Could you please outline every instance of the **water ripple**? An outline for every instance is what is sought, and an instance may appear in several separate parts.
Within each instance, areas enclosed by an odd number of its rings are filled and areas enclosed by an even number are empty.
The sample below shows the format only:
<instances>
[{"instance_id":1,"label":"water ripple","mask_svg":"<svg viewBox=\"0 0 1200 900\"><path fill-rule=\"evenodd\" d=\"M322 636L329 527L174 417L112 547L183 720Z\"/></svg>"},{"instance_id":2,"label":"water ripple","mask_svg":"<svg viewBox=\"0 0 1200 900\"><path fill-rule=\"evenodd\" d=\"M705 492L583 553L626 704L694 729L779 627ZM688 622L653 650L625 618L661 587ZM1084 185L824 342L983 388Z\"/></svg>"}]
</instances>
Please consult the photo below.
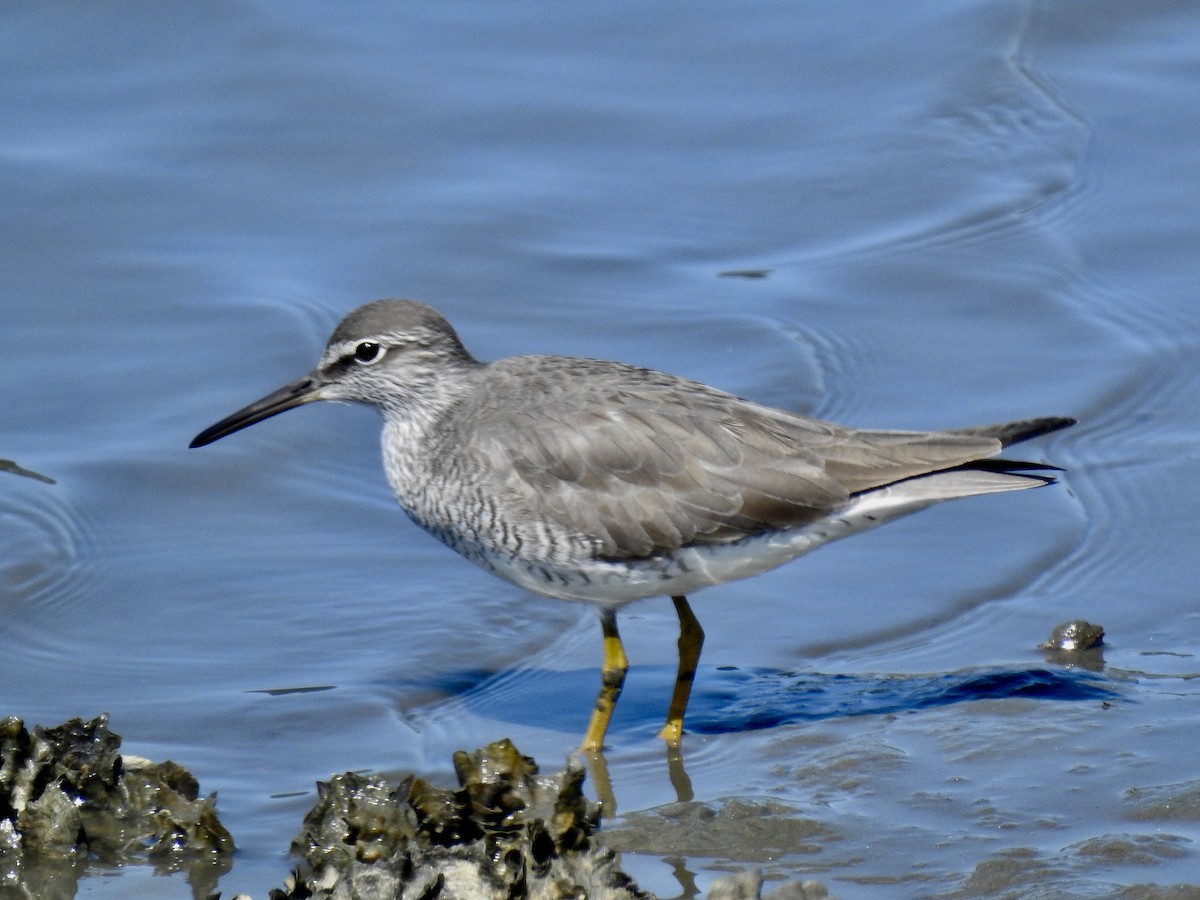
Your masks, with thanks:
<instances>
[{"instance_id":1,"label":"water ripple","mask_svg":"<svg viewBox=\"0 0 1200 900\"><path fill-rule=\"evenodd\" d=\"M32 484L33 489L6 490L0 509L3 546L0 550L0 580L6 587L1 602L5 613L0 619L0 634L17 636L36 644L43 640L41 623L75 616L81 613L87 599L87 586L91 580L96 538L95 523L75 506L69 493L60 486L40 488Z\"/></svg>"}]
</instances>

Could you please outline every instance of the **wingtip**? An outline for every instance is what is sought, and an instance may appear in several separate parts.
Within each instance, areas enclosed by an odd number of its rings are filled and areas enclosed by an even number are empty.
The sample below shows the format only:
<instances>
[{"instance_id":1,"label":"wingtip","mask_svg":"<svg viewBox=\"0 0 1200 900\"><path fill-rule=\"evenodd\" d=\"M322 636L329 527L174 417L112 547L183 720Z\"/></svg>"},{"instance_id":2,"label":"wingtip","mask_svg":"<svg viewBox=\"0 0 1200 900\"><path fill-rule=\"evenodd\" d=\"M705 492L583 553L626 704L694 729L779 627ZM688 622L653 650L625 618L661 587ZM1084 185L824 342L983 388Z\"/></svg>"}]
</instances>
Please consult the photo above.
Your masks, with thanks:
<instances>
[{"instance_id":1,"label":"wingtip","mask_svg":"<svg viewBox=\"0 0 1200 900\"><path fill-rule=\"evenodd\" d=\"M1012 423L1017 426L1023 425L1028 426L1023 429L1019 427L1015 429L1011 437L1004 441L1005 445L1030 439L1064 429L1076 425L1078 421L1075 417L1061 416L1052 416L1028 420L1024 423Z\"/></svg>"},{"instance_id":2,"label":"wingtip","mask_svg":"<svg viewBox=\"0 0 1200 900\"><path fill-rule=\"evenodd\" d=\"M953 430L957 433L991 437L1000 441L1003 447L1060 430L1077 424L1077 419L1065 416L1048 416Z\"/></svg>"}]
</instances>

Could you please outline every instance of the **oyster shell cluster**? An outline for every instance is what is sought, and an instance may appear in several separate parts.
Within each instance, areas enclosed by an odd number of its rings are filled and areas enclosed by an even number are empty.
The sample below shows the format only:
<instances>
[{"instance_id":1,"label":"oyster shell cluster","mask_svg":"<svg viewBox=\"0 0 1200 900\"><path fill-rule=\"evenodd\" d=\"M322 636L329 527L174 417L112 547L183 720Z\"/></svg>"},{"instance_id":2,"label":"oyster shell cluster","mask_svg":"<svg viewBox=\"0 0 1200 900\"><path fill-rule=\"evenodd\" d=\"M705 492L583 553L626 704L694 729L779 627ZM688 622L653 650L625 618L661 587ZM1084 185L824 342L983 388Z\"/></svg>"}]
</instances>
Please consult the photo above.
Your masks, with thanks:
<instances>
[{"instance_id":1,"label":"oyster shell cluster","mask_svg":"<svg viewBox=\"0 0 1200 900\"><path fill-rule=\"evenodd\" d=\"M27 729L19 717L0 718L0 890L5 896L42 898L74 895L75 885L86 864L119 865L148 861L164 872L185 870L197 890L215 887L218 877L229 868L234 845L229 833L216 817L214 796L200 798L196 778L173 762L152 763L120 756L121 738L109 730L107 715L85 722L77 718L56 727Z\"/></svg>"},{"instance_id":2,"label":"oyster shell cluster","mask_svg":"<svg viewBox=\"0 0 1200 900\"><path fill-rule=\"evenodd\" d=\"M291 849L305 861L284 890L271 892L272 900L318 897L339 900L354 898L559 898L580 897L640 900L648 898L619 867L614 853L595 846L590 839L599 822L598 809L582 792L584 769L574 764L554 776L540 776L535 761L520 754L509 740L500 740L470 754L460 751L453 756L459 788L439 788L410 775L392 789L382 777L345 773L319 786L320 794Z\"/></svg>"}]
</instances>

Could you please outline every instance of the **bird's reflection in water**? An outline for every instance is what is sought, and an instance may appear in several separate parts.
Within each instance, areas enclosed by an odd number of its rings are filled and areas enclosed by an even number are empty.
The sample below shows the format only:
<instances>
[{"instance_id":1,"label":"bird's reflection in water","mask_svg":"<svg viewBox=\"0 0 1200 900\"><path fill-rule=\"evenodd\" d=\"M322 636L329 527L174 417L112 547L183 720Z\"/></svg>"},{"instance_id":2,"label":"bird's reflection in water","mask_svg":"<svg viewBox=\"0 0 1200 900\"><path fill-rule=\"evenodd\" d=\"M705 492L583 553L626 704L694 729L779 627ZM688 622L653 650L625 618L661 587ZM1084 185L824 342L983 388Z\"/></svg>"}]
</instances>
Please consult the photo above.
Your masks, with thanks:
<instances>
[{"instance_id":1,"label":"bird's reflection in water","mask_svg":"<svg viewBox=\"0 0 1200 900\"><path fill-rule=\"evenodd\" d=\"M680 892L677 897L670 900L692 900L700 895L700 890L696 882L696 874L686 867L686 858L680 856L664 857L664 862L671 866L673 875L680 887Z\"/></svg>"},{"instance_id":2,"label":"bird's reflection in water","mask_svg":"<svg viewBox=\"0 0 1200 900\"><path fill-rule=\"evenodd\" d=\"M588 753L579 751L585 764L597 798L601 805L601 818L610 820L616 816L618 808L606 757L602 751ZM691 779L686 770L682 748L667 746L666 751L666 771L668 779L674 790L676 802L691 802L695 796Z\"/></svg>"},{"instance_id":3,"label":"bird's reflection in water","mask_svg":"<svg viewBox=\"0 0 1200 900\"><path fill-rule=\"evenodd\" d=\"M677 747L667 747L667 765L668 777L675 791L677 802L689 802L694 799L694 793L692 783L684 764L682 749Z\"/></svg>"},{"instance_id":4,"label":"bird's reflection in water","mask_svg":"<svg viewBox=\"0 0 1200 900\"><path fill-rule=\"evenodd\" d=\"M597 798L601 806L601 818L611 820L617 814L617 805L607 762L602 750L588 753L578 752L585 764Z\"/></svg>"},{"instance_id":5,"label":"bird's reflection in water","mask_svg":"<svg viewBox=\"0 0 1200 900\"><path fill-rule=\"evenodd\" d=\"M11 460L4 459L0 459L0 471L4 471L29 478L49 484L54 484L57 482L53 478L23 467Z\"/></svg>"}]
</instances>

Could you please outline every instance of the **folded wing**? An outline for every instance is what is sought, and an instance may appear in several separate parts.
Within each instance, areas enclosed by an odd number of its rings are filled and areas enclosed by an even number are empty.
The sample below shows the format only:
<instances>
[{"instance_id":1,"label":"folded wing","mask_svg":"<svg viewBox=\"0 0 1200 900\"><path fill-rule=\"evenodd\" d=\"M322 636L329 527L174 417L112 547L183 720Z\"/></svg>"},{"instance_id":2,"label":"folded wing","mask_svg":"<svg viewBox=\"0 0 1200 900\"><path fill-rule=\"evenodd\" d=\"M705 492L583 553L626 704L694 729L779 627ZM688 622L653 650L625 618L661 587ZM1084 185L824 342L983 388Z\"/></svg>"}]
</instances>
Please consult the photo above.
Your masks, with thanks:
<instances>
[{"instance_id":1,"label":"folded wing","mask_svg":"<svg viewBox=\"0 0 1200 900\"><path fill-rule=\"evenodd\" d=\"M571 385L565 384L563 360L523 356L492 365L484 386L456 413L473 417L471 457L503 485L498 503L592 540L596 555L609 558L643 558L691 544L729 542L768 530L799 526L821 518L861 492L988 457L1000 451L1007 426L937 432L864 431L764 407L674 376L602 361L570 360ZM552 367L554 377L540 377Z\"/></svg>"}]
</instances>

